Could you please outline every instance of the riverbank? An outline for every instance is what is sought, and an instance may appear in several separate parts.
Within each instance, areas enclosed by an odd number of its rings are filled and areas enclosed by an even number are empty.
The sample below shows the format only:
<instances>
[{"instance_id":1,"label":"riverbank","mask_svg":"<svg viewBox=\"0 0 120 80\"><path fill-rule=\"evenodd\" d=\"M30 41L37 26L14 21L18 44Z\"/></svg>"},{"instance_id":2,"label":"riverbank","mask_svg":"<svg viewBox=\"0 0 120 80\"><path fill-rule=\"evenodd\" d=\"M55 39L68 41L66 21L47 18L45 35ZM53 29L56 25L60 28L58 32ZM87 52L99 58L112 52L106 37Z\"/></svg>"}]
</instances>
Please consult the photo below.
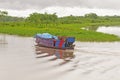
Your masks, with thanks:
<instances>
[{"instance_id":1,"label":"riverbank","mask_svg":"<svg viewBox=\"0 0 120 80\"><path fill-rule=\"evenodd\" d=\"M93 31L89 31L81 29L82 28L88 26L93 26L108 25L106 26L111 25L120 25L120 23L118 22L114 22L109 24L107 23L94 23L78 24L44 24L36 25L16 23L0 23L0 33L8 34L13 35L28 36L33 36L38 33L42 33L46 32L50 33L54 35L61 36L72 36L76 37L77 40L82 41L88 41L92 42L94 41L99 42L114 41L120 41L120 38L118 36L102 33Z\"/></svg>"}]
</instances>

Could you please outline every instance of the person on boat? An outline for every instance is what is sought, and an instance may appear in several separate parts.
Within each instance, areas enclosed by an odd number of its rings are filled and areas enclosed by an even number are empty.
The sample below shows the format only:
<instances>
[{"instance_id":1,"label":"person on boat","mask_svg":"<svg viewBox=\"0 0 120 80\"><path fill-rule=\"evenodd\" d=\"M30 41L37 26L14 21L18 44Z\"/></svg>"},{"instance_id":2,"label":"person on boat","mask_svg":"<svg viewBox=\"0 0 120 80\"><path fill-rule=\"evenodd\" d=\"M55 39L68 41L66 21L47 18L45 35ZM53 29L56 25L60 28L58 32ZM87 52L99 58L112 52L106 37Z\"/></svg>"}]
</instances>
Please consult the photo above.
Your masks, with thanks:
<instances>
[{"instance_id":1,"label":"person on boat","mask_svg":"<svg viewBox=\"0 0 120 80\"><path fill-rule=\"evenodd\" d=\"M56 39L53 39L53 45L54 47L56 43Z\"/></svg>"},{"instance_id":2,"label":"person on boat","mask_svg":"<svg viewBox=\"0 0 120 80\"><path fill-rule=\"evenodd\" d=\"M60 37L59 41L60 39L59 47L63 47L62 46L64 43L64 37Z\"/></svg>"}]
</instances>

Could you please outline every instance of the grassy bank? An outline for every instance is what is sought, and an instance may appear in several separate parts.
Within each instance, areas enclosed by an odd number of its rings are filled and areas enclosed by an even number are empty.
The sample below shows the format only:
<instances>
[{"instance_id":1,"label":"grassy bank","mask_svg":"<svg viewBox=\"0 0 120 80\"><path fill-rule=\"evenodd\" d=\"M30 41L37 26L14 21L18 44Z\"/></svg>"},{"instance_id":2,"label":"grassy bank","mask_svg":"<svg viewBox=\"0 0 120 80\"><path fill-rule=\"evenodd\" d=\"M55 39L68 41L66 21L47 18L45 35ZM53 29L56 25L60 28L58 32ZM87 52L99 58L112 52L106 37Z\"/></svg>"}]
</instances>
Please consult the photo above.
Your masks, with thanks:
<instances>
[{"instance_id":1,"label":"grassy bank","mask_svg":"<svg viewBox=\"0 0 120 80\"><path fill-rule=\"evenodd\" d=\"M13 35L28 36L33 36L37 33L42 33L46 32L50 33L54 35L61 36L72 36L76 37L77 40L82 41L96 41L98 42L103 41L101 42L110 41L120 41L120 38L116 37L118 36L106 34L92 31L88 31L80 29L83 27L90 26L108 25L108 23L94 23L78 24L49 24L45 25L47 24L33 25L29 24L17 23L0 23L0 33L10 34ZM120 23L116 22L115 23L111 23L111 25L120 25Z\"/></svg>"}]
</instances>

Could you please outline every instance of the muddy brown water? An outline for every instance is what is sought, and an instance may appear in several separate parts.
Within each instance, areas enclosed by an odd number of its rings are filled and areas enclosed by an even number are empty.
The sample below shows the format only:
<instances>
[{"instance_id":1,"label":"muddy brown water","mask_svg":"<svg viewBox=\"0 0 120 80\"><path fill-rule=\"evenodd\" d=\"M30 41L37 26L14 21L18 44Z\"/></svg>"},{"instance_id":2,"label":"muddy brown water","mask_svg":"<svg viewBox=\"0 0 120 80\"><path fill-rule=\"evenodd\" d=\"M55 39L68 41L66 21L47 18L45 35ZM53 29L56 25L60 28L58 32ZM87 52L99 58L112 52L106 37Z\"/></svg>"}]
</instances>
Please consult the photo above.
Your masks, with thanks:
<instances>
[{"instance_id":1,"label":"muddy brown water","mask_svg":"<svg viewBox=\"0 0 120 80\"><path fill-rule=\"evenodd\" d=\"M34 39L30 37L24 37L5 35L0 35L0 80L120 80L120 42L110 42L112 43L107 42L103 43L89 42L75 42L76 46L74 51L67 51L57 50L34 46Z\"/></svg>"}]
</instances>

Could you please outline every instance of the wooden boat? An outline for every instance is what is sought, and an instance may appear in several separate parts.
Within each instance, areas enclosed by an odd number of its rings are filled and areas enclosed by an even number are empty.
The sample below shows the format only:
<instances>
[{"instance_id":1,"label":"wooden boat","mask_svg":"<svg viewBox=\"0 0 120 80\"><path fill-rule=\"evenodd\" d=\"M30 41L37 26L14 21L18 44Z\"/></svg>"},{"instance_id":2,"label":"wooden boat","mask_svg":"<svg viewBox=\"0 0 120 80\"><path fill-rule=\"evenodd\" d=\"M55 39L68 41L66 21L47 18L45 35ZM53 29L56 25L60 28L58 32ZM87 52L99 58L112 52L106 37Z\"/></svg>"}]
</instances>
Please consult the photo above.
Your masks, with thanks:
<instances>
[{"instance_id":1,"label":"wooden boat","mask_svg":"<svg viewBox=\"0 0 120 80\"><path fill-rule=\"evenodd\" d=\"M44 35L40 34L41 35L36 34L35 37L36 40L34 41L36 42L38 46L50 48L61 49L74 49L75 45L73 43L75 42L75 38L73 37L57 37L59 38L53 37L54 36L47 33L47 37L44 36L46 36L46 32ZM49 35L49 36L48 37L48 35Z\"/></svg>"}]
</instances>

